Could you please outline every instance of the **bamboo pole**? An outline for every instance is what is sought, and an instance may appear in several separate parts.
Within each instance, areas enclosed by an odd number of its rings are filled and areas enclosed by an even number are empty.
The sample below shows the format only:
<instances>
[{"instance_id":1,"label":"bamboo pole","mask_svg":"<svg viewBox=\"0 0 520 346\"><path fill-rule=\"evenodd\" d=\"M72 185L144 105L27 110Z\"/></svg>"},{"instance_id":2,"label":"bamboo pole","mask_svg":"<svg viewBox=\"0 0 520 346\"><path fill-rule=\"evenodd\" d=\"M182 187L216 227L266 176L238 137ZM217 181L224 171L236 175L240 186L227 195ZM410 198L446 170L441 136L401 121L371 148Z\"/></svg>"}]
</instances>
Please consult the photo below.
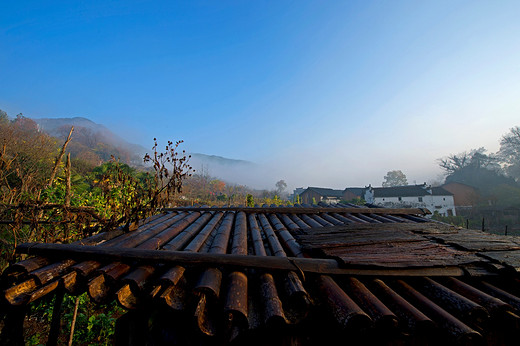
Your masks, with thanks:
<instances>
[{"instance_id":1,"label":"bamboo pole","mask_svg":"<svg viewBox=\"0 0 520 346\"><path fill-rule=\"evenodd\" d=\"M225 299L224 309L228 314L229 318L233 320L236 324L244 328L248 328L248 280L246 272L243 270L236 270L229 273L227 277L228 284L227 285L228 289ZM236 216L235 221L231 247L231 254L240 255L247 255L247 221L246 214L240 211Z\"/></svg>"},{"instance_id":2,"label":"bamboo pole","mask_svg":"<svg viewBox=\"0 0 520 346\"><path fill-rule=\"evenodd\" d=\"M175 299L178 285L184 275L185 269L181 264L177 264L169 269L160 279L161 285L159 285L151 292L162 291L158 296L160 300L173 309L177 308L175 303L178 299ZM218 226L219 222L223 216L223 212L216 212L200 231L193 232L198 235L188 243L183 251L194 252L204 251L201 250L213 231ZM166 244L164 248L173 251L180 250L183 245L184 247L184 241L178 242L175 239L171 242L174 247L169 247L170 243ZM161 286L165 286L163 290L161 290ZM191 233L191 230L187 231ZM195 227L200 228L197 226L193 226Z\"/></svg>"}]
</instances>

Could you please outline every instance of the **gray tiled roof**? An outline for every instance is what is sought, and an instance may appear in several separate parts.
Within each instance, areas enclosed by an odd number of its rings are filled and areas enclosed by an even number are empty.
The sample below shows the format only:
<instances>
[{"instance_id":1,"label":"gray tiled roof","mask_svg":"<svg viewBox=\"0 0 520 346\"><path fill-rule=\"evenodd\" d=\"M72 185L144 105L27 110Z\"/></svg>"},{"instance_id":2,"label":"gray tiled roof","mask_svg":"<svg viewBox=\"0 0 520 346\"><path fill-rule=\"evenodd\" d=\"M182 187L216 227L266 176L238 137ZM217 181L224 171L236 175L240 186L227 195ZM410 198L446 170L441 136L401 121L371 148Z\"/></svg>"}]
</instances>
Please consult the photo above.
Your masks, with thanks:
<instances>
[{"instance_id":1,"label":"gray tiled roof","mask_svg":"<svg viewBox=\"0 0 520 346\"><path fill-rule=\"evenodd\" d=\"M443 196L445 195L450 196L454 194L450 192L441 187L433 187L432 190L432 195L436 195L438 196L440 195Z\"/></svg>"},{"instance_id":2,"label":"gray tiled roof","mask_svg":"<svg viewBox=\"0 0 520 346\"><path fill-rule=\"evenodd\" d=\"M361 196L363 195L366 188L348 187L347 189L346 187L344 191L348 191L356 195Z\"/></svg>"},{"instance_id":3,"label":"gray tiled roof","mask_svg":"<svg viewBox=\"0 0 520 346\"><path fill-rule=\"evenodd\" d=\"M341 198L343 195L343 191L341 190L336 190L329 188L309 187L308 186L308 190L312 190L317 193L324 197L334 197Z\"/></svg>"}]
</instances>

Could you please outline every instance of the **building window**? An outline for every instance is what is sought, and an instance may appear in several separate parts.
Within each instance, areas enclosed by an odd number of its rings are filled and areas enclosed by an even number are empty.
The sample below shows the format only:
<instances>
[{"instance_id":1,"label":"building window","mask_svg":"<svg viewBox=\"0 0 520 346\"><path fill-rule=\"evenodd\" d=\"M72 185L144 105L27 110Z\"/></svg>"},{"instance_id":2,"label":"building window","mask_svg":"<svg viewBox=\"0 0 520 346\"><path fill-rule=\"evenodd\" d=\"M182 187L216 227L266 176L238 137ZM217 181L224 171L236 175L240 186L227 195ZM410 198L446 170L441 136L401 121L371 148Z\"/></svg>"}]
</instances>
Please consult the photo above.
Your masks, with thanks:
<instances>
[{"instance_id":1,"label":"building window","mask_svg":"<svg viewBox=\"0 0 520 346\"><path fill-rule=\"evenodd\" d=\"M418 197L418 201L421 202L423 202L423 198L422 197Z\"/></svg>"}]
</instances>

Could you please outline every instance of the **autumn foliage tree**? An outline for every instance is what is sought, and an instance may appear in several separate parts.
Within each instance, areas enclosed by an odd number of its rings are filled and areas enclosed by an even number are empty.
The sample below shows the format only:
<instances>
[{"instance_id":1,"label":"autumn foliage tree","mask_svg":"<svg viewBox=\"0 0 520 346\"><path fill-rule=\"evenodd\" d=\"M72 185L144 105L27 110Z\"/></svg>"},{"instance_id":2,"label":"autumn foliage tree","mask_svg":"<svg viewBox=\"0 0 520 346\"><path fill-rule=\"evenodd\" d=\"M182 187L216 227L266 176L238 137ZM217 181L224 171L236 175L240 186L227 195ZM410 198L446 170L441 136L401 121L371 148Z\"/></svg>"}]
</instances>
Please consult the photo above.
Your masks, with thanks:
<instances>
[{"instance_id":1,"label":"autumn foliage tree","mask_svg":"<svg viewBox=\"0 0 520 346\"><path fill-rule=\"evenodd\" d=\"M384 176L384 180L381 186L386 187L403 186L408 184L406 176L401 170L393 170L393 171L386 172L388 173Z\"/></svg>"}]
</instances>

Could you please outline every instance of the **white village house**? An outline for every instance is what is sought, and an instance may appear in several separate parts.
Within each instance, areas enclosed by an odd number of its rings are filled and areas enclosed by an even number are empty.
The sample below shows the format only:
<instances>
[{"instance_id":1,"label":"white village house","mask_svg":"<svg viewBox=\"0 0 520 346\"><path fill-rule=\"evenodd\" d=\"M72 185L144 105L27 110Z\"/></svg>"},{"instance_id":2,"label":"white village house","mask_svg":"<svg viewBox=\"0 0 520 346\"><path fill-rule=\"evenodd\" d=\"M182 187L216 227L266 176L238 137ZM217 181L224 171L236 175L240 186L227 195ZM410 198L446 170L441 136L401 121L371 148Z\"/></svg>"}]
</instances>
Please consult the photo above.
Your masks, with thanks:
<instances>
[{"instance_id":1,"label":"white village house","mask_svg":"<svg viewBox=\"0 0 520 346\"><path fill-rule=\"evenodd\" d=\"M376 188L369 186L365 189L364 200L368 203L385 207L399 207L422 208L426 208L433 214L436 212L443 216L452 216L456 215L453 194L440 187L432 187L425 184L419 185L412 185L392 187L380 187Z\"/></svg>"}]
</instances>

